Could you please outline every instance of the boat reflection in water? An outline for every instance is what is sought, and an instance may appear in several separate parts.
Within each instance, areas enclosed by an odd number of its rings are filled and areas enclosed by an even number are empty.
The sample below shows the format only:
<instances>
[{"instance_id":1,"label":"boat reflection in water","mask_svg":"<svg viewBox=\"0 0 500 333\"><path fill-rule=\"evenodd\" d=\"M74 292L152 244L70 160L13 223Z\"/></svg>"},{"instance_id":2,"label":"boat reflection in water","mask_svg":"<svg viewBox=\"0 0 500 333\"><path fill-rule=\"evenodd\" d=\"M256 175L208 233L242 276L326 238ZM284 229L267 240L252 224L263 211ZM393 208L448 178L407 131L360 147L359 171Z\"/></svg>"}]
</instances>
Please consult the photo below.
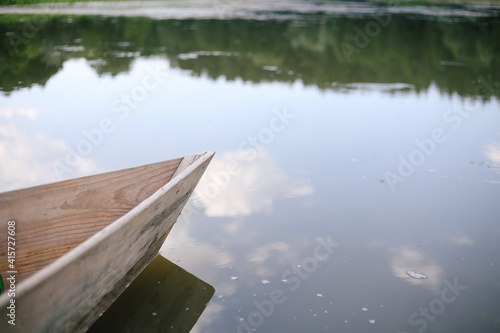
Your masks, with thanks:
<instances>
[{"instance_id":1,"label":"boat reflection in water","mask_svg":"<svg viewBox=\"0 0 500 333\"><path fill-rule=\"evenodd\" d=\"M215 292L214 288L160 255L158 255L89 329L88 333L110 332L189 332L193 327Z\"/></svg>"}]
</instances>

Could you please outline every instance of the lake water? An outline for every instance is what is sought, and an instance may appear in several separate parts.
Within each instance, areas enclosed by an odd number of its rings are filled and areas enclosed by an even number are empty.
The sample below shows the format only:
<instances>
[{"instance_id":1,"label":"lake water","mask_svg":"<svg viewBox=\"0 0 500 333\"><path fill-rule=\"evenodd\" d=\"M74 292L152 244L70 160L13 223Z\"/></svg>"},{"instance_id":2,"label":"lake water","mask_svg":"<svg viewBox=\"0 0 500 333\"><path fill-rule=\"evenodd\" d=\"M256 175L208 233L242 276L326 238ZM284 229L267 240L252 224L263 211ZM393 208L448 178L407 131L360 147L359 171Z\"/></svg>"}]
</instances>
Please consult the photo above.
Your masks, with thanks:
<instances>
[{"instance_id":1,"label":"lake water","mask_svg":"<svg viewBox=\"0 0 500 333\"><path fill-rule=\"evenodd\" d=\"M500 11L483 6L426 7L385 7L362 3L287 2L274 5L220 2L211 7L205 2L174 10L153 2L144 9L106 6L107 16L93 16L99 5L61 7L59 16L0 15L0 187L2 191L159 161L211 149L217 154L161 250L162 255L216 289L191 332L500 332Z\"/></svg>"}]
</instances>

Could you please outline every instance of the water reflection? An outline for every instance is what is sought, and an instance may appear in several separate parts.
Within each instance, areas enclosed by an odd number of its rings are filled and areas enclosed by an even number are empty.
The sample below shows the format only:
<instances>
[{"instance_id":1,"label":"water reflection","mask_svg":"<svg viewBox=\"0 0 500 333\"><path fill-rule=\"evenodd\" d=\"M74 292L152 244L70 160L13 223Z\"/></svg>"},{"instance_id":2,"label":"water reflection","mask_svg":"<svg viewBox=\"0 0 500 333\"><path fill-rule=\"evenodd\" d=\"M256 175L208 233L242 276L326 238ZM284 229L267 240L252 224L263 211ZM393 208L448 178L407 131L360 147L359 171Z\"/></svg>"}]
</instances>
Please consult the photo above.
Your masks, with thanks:
<instances>
[{"instance_id":1,"label":"water reflection","mask_svg":"<svg viewBox=\"0 0 500 333\"><path fill-rule=\"evenodd\" d=\"M247 261L254 263L259 264L263 263L269 259L273 256L280 256L284 254L288 253L292 250L290 246L283 242L274 242L255 248L252 252L247 255ZM270 274L265 274L268 275Z\"/></svg>"},{"instance_id":2,"label":"water reflection","mask_svg":"<svg viewBox=\"0 0 500 333\"><path fill-rule=\"evenodd\" d=\"M458 232L448 236L448 239L452 241L455 245L462 246L470 246L474 245L474 241L471 237L466 235L467 234L459 233Z\"/></svg>"},{"instance_id":3,"label":"water reflection","mask_svg":"<svg viewBox=\"0 0 500 333\"><path fill-rule=\"evenodd\" d=\"M36 163L15 150L34 154L32 146L40 150L38 169L50 172L50 161L66 156L61 144L77 145L81 132L95 128L104 116L112 119L117 128L88 156L102 169L113 170L206 150L215 150L218 154L161 250L165 256L214 286L217 291L192 331L199 332L233 332L256 309L255 302L269 301L272 290L281 289L287 299L257 330L265 332L304 331L382 332L415 331L408 323L409 315L430 303L445 284L456 277L470 288L428 327L428 331L472 332L479 326L490 332L498 332L498 316L500 211L498 187L484 181L498 182L498 144L499 104L498 19L493 17L461 17L458 21L393 14L391 24L348 62L339 46L359 27L364 27L372 17L291 13L290 17L259 21L250 19L158 20L136 17L55 17L15 54L7 39L0 40L0 79L2 108L2 147L26 147L2 152L4 182L25 180L20 163ZM436 147L394 193L383 180L384 172L398 170L398 155L408 158L437 127L445 129L448 139ZM313 257L318 238L329 236L343 244L293 291L282 275L289 270L303 268L304 258ZM253 156L238 148L241 142L269 127L272 110L286 106L296 117L287 129L266 138L267 144ZM128 119L113 111L113 102L133 93L152 69L170 65L163 82L130 111ZM1 31L23 31L17 19L2 17ZM425 274L429 279L417 280L407 276L406 269ZM443 115L453 116L457 120L447 124ZM39 131L45 139L34 140Z\"/></svg>"},{"instance_id":4,"label":"water reflection","mask_svg":"<svg viewBox=\"0 0 500 333\"><path fill-rule=\"evenodd\" d=\"M233 296L237 290L237 284L226 275L237 274L232 272L232 268L237 262L234 253L228 249L216 246L209 240L194 236L190 233L191 228L199 228L200 224L192 218L188 219L182 219L175 225L175 237L168 237L159 253L172 261L182 265L187 271L192 271L203 272L197 276L205 281L210 281L214 287L216 292L212 302L210 302L194 328L192 332L203 332L214 323L221 320L223 312L227 310L227 304L223 303L224 298ZM221 278L221 269L225 274Z\"/></svg>"},{"instance_id":5,"label":"water reflection","mask_svg":"<svg viewBox=\"0 0 500 333\"><path fill-rule=\"evenodd\" d=\"M257 150L251 155L245 151L228 152L221 154L213 160L206 172L206 176L202 179L196 189L195 195L206 208L204 213L208 216L231 217L243 216L261 212L270 212L276 199L281 196L288 197L295 197L313 194L314 190L312 186L306 178L300 178L294 175L289 175L277 165L266 150Z\"/></svg>"},{"instance_id":6,"label":"water reflection","mask_svg":"<svg viewBox=\"0 0 500 333\"><path fill-rule=\"evenodd\" d=\"M395 276L411 284L418 285L431 289L435 293L439 293L443 279L443 268L434 262L423 253L405 246L393 250L394 253L394 257L392 261L392 271ZM417 279L410 277L405 273L409 270L414 271L427 276L427 279Z\"/></svg>"},{"instance_id":7,"label":"water reflection","mask_svg":"<svg viewBox=\"0 0 500 333\"><path fill-rule=\"evenodd\" d=\"M500 143L491 143L493 144L489 144L486 146L485 153L488 159L492 162L496 164L499 164L500 162Z\"/></svg>"},{"instance_id":8,"label":"water reflection","mask_svg":"<svg viewBox=\"0 0 500 333\"><path fill-rule=\"evenodd\" d=\"M87 332L169 332L186 333L190 332L201 314L205 309L206 305L215 292L214 288L166 259L159 254L90 328Z\"/></svg>"},{"instance_id":9,"label":"water reflection","mask_svg":"<svg viewBox=\"0 0 500 333\"><path fill-rule=\"evenodd\" d=\"M371 19L356 17L305 16L301 19L255 21L251 20L155 20L144 18L75 17L69 20L63 17L53 17L26 43L18 43L13 47L9 38L0 38L0 89L5 93L35 85L44 86L50 77L60 71L64 62L73 58L85 57L99 75L107 73L113 75L129 71L132 61L138 57L162 56L168 58L172 66L188 70L195 76L206 75L213 79L224 77L229 80L240 79L256 83L274 81L293 83L298 81L327 90L358 89L360 83L402 84L389 91L426 91L434 83L443 94L458 94L462 96L476 96L475 87L467 80L457 78L474 78L499 72L499 63L495 54L500 42L497 37L500 26L496 18L483 17L465 20L459 24L437 20L409 19L405 16L393 15L389 25L363 48L347 57L341 46L348 41L357 28L367 26ZM0 30L21 37L26 18L22 23L8 16L0 16Z\"/></svg>"},{"instance_id":10,"label":"water reflection","mask_svg":"<svg viewBox=\"0 0 500 333\"><path fill-rule=\"evenodd\" d=\"M492 143L485 146L485 154L491 165L488 165L489 169L490 168L497 172L500 176L500 143ZM499 181L497 176L496 179L491 180L487 180L487 182L495 184L500 184L500 179Z\"/></svg>"},{"instance_id":11,"label":"water reflection","mask_svg":"<svg viewBox=\"0 0 500 333\"><path fill-rule=\"evenodd\" d=\"M4 108L0 109L0 119L5 119L0 122L0 159L2 162L0 165L0 190L5 191L57 180L57 176L53 169L53 161L63 155L67 152L67 145L64 140L54 138L43 132L37 131L33 132L26 129L26 123L35 123L39 114L39 109L29 108ZM97 169L95 162L87 158L81 158L75 171L75 175L83 175L95 172Z\"/></svg>"}]
</instances>

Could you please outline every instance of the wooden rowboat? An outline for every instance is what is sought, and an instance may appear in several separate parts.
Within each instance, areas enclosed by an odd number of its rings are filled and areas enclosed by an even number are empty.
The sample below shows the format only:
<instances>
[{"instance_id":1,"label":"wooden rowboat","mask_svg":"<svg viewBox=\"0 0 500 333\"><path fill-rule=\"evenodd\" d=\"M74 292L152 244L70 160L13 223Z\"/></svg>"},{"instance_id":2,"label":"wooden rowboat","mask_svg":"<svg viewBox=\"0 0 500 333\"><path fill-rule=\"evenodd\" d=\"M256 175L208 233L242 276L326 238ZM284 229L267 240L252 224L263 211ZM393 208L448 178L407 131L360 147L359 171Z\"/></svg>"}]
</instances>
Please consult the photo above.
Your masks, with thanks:
<instances>
[{"instance_id":1,"label":"wooden rowboat","mask_svg":"<svg viewBox=\"0 0 500 333\"><path fill-rule=\"evenodd\" d=\"M6 290L0 297L0 332L84 332L135 278L156 255L213 156L214 152L206 152L148 165L9 192L0 194L0 273Z\"/></svg>"}]
</instances>

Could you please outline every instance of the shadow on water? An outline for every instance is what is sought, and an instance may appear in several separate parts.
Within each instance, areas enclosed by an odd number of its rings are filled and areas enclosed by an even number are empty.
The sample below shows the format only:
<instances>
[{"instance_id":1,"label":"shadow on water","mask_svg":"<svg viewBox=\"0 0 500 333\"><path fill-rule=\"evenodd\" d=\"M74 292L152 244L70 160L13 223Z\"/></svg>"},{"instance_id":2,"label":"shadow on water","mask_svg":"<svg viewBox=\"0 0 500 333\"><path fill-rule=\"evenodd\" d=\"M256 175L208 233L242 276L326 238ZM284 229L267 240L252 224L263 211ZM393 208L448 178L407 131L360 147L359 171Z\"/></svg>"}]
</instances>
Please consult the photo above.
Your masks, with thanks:
<instances>
[{"instance_id":1,"label":"shadow on water","mask_svg":"<svg viewBox=\"0 0 500 333\"><path fill-rule=\"evenodd\" d=\"M163 257L158 255L91 327L87 333L110 332L189 332L195 324L211 298L215 292L214 288Z\"/></svg>"},{"instance_id":2,"label":"shadow on water","mask_svg":"<svg viewBox=\"0 0 500 333\"><path fill-rule=\"evenodd\" d=\"M379 17L379 28L352 40L361 31L374 28L375 17L333 17L317 14L285 20L269 20L265 21L237 19L220 20L214 19L157 20L141 17L112 17L78 16L70 17L0 16L0 90L6 93L35 85L44 86L51 77L61 70L64 62L73 58L85 58L99 75L116 75L130 70L132 62L139 57L165 57L172 67L188 70L195 76L205 75L213 79L224 77L229 80L241 80L255 83L271 81L289 83L298 81L327 90L344 91L361 88L355 84L383 84L404 83L388 91L425 91L434 84L444 95L458 94L463 97L477 96L474 85L462 78L473 78L500 71L500 23L497 17L486 17L463 19L458 22L400 15ZM32 22L38 29L29 35L29 42L22 34Z\"/></svg>"}]
</instances>

